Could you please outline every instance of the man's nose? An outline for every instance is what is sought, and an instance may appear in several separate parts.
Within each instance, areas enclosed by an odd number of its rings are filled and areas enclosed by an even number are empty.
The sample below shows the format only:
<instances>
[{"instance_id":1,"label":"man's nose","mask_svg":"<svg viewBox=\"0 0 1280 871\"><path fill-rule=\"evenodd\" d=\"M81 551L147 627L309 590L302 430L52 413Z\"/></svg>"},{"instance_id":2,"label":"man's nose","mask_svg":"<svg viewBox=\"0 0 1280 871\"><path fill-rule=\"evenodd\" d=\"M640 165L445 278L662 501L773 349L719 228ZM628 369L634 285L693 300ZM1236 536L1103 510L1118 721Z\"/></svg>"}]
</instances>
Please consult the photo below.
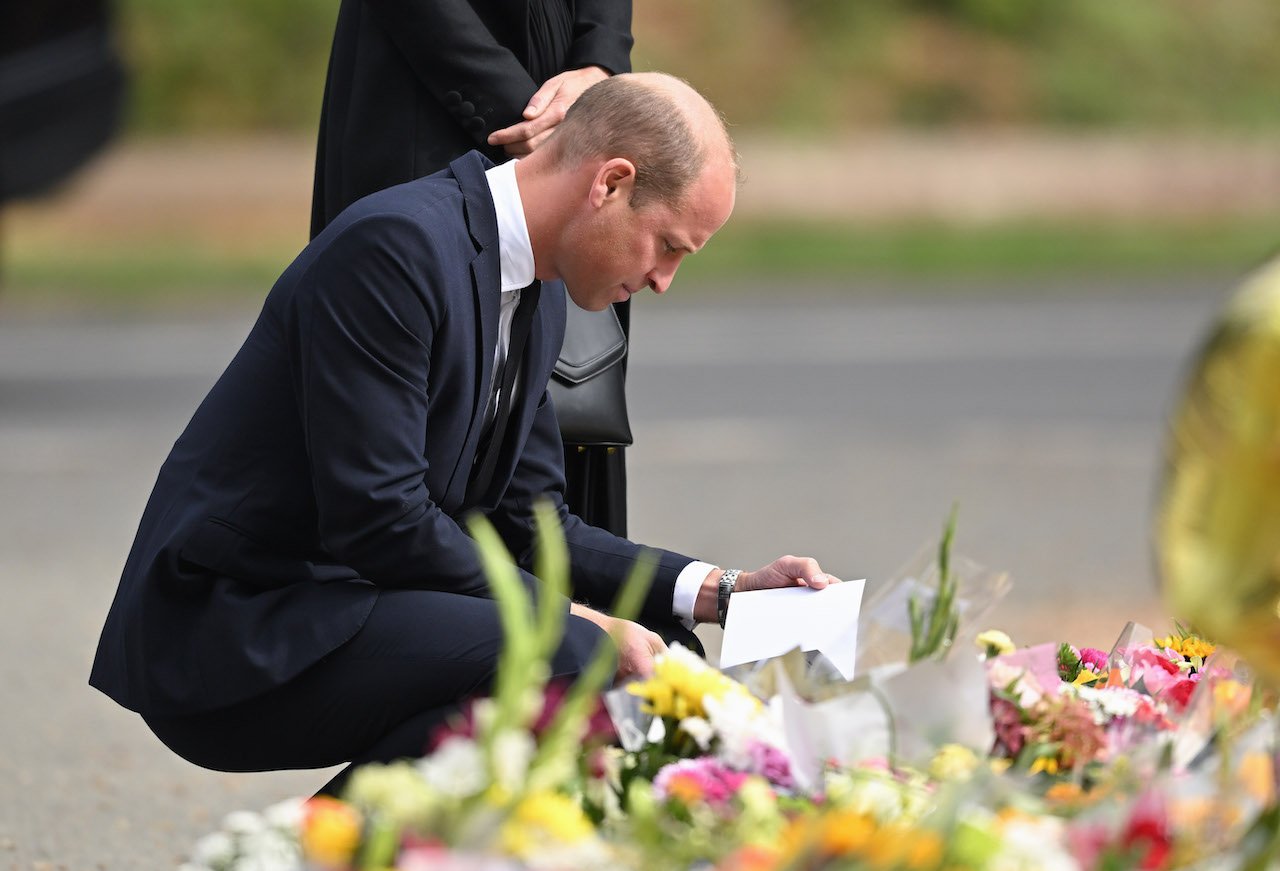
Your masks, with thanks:
<instances>
[{"instance_id":1,"label":"man's nose","mask_svg":"<svg viewBox=\"0 0 1280 871\"><path fill-rule=\"evenodd\" d=\"M647 277L650 288L656 293L660 295L666 292L673 280L679 264L660 264L650 271Z\"/></svg>"}]
</instances>

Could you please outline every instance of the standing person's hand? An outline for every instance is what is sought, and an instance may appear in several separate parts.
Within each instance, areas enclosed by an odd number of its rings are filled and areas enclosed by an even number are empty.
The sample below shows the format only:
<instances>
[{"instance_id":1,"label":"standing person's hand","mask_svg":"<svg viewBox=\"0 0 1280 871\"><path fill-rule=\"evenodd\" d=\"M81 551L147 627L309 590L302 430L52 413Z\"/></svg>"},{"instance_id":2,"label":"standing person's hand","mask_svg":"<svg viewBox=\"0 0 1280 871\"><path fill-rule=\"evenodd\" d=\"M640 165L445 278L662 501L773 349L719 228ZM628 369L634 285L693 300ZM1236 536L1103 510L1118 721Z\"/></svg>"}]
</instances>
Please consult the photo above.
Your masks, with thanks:
<instances>
[{"instance_id":1,"label":"standing person's hand","mask_svg":"<svg viewBox=\"0 0 1280 871\"><path fill-rule=\"evenodd\" d=\"M522 113L525 120L494 132L487 138L491 146L502 146L508 155L515 157L527 155L544 142L554 129L563 119L568 109L581 93L592 85L609 77L609 73L599 66L590 66L567 71L548 79L535 93Z\"/></svg>"}]
</instances>

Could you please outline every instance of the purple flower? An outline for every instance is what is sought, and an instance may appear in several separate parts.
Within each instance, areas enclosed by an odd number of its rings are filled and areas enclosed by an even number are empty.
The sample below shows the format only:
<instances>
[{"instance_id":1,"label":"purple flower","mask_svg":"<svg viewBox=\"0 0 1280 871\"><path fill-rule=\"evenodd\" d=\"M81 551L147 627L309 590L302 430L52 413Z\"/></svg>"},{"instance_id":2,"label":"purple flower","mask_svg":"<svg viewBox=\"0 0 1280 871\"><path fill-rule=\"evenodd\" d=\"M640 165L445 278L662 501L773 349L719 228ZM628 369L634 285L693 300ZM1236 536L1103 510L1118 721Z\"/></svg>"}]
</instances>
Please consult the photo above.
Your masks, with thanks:
<instances>
[{"instance_id":1,"label":"purple flower","mask_svg":"<svg viewBox=\"0 0 1280 871\"><path fill-rule=\"evenodd\" d=\"M753 741L748 748L751 771L764 777L774 786L779 789L792 791L796 788L790 767L789 759L783 751L764 742Z\"/></svg>"}]
</instances>

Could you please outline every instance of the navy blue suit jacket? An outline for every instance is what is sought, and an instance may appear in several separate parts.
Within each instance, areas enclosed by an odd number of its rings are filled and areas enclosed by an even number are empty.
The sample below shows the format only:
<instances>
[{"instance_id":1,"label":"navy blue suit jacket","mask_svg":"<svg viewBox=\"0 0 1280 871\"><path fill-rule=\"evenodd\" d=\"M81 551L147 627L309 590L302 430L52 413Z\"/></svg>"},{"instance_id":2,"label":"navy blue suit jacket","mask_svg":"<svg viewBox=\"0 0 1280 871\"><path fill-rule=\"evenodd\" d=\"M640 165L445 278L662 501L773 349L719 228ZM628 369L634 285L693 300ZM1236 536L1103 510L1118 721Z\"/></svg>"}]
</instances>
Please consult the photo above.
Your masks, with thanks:
<instances>
[{"instance_id":1,"label":"navy blue suit jacket","mask_svg":"<svg viewBox=\"0 0 1280 871\"><path fill-rule=\"evenodd\" d=\"M527 569L531 558L531 505L541 495L556 500L569 544L575 598L607 608L639 553L639 546L583 523L564 509L562 444L546 388L564 334L566 297L559 283L544 285L528 343L511 430L488 492L467 494L492 374L500 306L500 273L495 210L483 173L490 163L472 151L440 173L368 196L346 210L296 258L276 283L246 341L197 411L159 473L100 640L90 683L132 710L150 714L188 713L230 705L284 683L355 635L384 587L433 589L473 596L490 595L473 543L461 524L472 509L488 513L519 563ZM690 558L659 550L660 566L641 618L669 621L675 577Z\"/></svg>"}]
</instances>

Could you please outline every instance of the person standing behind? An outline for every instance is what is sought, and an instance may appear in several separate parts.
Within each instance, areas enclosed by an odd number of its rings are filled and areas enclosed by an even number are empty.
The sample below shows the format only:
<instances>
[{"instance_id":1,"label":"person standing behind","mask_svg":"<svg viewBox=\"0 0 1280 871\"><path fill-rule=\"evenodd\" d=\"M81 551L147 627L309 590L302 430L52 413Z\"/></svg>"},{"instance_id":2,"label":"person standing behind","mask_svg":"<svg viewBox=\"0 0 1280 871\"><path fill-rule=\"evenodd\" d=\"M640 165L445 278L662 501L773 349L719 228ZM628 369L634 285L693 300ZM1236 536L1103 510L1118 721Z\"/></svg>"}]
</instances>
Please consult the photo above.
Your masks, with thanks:
<instances>
[{"instance_id":1,"label":"person standing behind","mask_svg":"<svg viewBox=\"0 0 1280 871\"><path fill-rule=\"evenodd\" d=\"M342 0L329 64L320 125L310 230L313 239L347 206L369 193L435 173L474 148L496 162L529 154L548 137L584 89L612 74L630 72L631 0ZM565 433L566 502L583 520L622 536L626 535L625 462L622 448L575 444L572 433ZM630 325L628 302L613 307L624 334Z\"/></svg>"}]
</instances>

